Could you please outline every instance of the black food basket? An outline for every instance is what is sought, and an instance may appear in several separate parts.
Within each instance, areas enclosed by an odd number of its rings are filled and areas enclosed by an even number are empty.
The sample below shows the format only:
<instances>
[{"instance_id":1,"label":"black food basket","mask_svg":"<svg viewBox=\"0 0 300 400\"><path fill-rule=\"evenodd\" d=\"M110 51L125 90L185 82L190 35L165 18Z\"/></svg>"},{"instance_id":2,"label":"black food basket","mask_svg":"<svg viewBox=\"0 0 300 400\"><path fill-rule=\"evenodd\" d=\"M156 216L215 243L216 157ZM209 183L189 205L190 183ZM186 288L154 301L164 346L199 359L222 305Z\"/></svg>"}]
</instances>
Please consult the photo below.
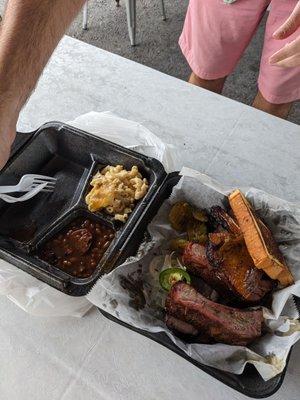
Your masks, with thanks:
<instances>
[{"instance_id":1,"label":"black food basket","mask_svg":"<svg viewBox=\"0 0 300 400\"><path fill-rule=\"evenodd\" d=\"M286 366L283 372L270 380L264 381L257 371L254 366L248 364L241 375L225 372L202 364L194 360L176 346L168 336L164 332L152 333L139 329L128 324L106 312L104 309L99 309L102 314L109 319L150 339L164 346L191 363L228 386L252 398L265 398L270 396L279 390L283 382L289 362L290 354L287 359ZM125 261L127 256L129 256L128 247L128 243L135 244L131 251L137 251L148 225L157 213L162 204L171 194L173 187L178 183L180 178L178 173L171 173L165 179L163 183L157 192L156 196L149 203L135 229L127 239L127 244L125 241L122 251L121 262ZM294 299L300 311L300 302L298 298Z\"/></svg>"}]
</instances>

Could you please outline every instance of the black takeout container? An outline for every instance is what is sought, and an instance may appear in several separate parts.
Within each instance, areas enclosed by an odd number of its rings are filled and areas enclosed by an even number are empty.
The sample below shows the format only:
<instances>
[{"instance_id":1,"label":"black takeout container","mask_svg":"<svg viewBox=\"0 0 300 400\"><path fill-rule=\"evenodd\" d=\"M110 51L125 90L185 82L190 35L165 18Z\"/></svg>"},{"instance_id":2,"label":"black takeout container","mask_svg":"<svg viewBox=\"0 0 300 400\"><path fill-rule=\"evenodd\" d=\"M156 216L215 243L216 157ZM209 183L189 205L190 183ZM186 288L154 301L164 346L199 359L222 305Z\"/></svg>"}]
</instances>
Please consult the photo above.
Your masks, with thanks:
<instances>
[{"instance_id":1,"label":"black takeout container","mask_svg":"<svg viewBox=\"0 0 300 400\"><path fill-rule=\"evenodd\" d=\"M86 295L101 274L108 272L116 266L121 253L120 250L141 216L148 202L155 193L165 177L166 173L161 163L153 158L148 157L103 139L58 122L46 123L36 131L28 134L18 134L10 160L0 174L0 185L12 185L17 183L24 174L38 174L50 176L57 178L56 186L53 193L40 193L29 201L12 204L8 204L0 199L0 257L8 261L46 283L67 294L75 296ZM87 278L81 278L75 277L39 259L36 254L43 244L66 226L77 217L84 217L101 222L114 228L116 232L115 237L93 274ZM125 224L113 220L113 218L103 213L91 213L86 206L84 198L88 191L91 178L99 168L109 165L120 164L129 169L136 164L144 177L148 179L149 189L144 198L138 202Z\"/></svg>"},{"instance_id":2,"label":"black takeout container","mask_svg":"<svg viewBox=\"0 0 300 400\"><path fill-rule=\"evenodd\" d=\"M46 283L67 294L77 296L85 295L100 276L124 262L126 258L135 254L147 231L147 226L156 214L162 204L170 195L173 188L179 181L178 173L166 174L163 167L158 161L122 147L118 145L58 122L45 124L35 132L27 134L18 134L13 150L13 154L4 170L0 174L0 185L16 183L23 174L31 172L58 177L57 187L50 200L49 195L39 194L40 197L18 205L10 206L0 201L0 257L8 261ZM114 226L117 232L116 237L92 277L83 279L73 277L53 267L34 256L36 250L52 236L77 216L85 216ZM125 225L116 224L113 220L101 213L93 214L88 211L84 201L91 177L97 168L109 164L121 164L128 168L136 164L143 175L151 183L146 197L138 203ZM240 376L203 365L187 355L181 350L163 333L150 333L134 327L100 309L101 313L109 319L161 344L228 386L250 397L257 398L265 398L275 393L283 382L287 366L282 373L270 380L264 381L253 366L248 365ZM31 222L36 218L40 222L34 227L33 237L14 239L9 238L8 231L12 226L21 229L27 224L29 233L32 234Z\"/></svg>"}]
</instances>

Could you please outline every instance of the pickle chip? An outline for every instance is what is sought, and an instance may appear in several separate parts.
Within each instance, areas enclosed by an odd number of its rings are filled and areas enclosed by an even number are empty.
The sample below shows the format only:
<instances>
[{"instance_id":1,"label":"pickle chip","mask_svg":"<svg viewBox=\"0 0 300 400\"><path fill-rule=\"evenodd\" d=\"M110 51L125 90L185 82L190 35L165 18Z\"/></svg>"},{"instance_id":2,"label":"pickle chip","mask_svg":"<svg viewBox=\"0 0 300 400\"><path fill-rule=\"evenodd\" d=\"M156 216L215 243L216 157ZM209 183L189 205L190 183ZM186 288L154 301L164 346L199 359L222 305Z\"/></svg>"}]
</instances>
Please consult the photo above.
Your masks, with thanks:
<instances>
[{"instance_id":1,"label":"pickle chip","mask_svg":"<svg viewBox=\"0 0 300 400\"><path fill-rule=\"evenodd\" d=\"M170 242L170 249L174 251L182 251L184 250L186 246L189 242L187 239L179 238L175 238L177 239L172 239Z\"/></svg>"},{"instance_id":2,"label":"pickle chip","mask_svg":"<svg viewBox=\"0 0 300 400\"><path fill-rule=\"evenodd\" d=\"M187 232L189 241L194 242L200 243L204 243L208 240L207 229L206 224L197 220L194 219L189 221L187 227Z\"/></svg>"},{"instance_id":3,"label":"pickle chip","mask_svg":"<svg viewBox=\"0 0 300 400\"><path fill-rule=\"evenodd\" d=\"M192 215L195 220L202 222L208 222L208 217L205 211L196 209L193 209Z\"/></svg>"},{"instance_id":4,"label":"pickle chip","mask_svg":"<svg viewBox=\"0 0 300 400\"><path fill-rule=\"evenodd\" d=\"M186 202L178 202L173 205L169 214L169 220L172 227L174 229L181 232L185 230L187 225L187 224L192 217L192 207Z\"/></svg>"}]
</instances>

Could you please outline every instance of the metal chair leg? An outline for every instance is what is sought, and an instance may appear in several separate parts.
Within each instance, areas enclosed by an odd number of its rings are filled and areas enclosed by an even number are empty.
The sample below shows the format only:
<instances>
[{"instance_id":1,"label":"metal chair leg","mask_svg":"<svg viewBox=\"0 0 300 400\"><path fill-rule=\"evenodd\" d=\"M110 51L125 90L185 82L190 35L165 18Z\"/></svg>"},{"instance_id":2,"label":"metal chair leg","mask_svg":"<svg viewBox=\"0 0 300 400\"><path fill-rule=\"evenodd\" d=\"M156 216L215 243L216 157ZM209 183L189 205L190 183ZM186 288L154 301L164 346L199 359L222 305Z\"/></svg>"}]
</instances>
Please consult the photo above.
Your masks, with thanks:
<instances>
[{"instance_id":1,"label":"metal chair leg","mask_svg":"<svg viewBox=\"0 0 300 400\"><path fill-rule=\"evenodd\" d=\"M132 47L136 45L136 0L126 0L127 19L129 36Z\"/></svg>"},{"instance_id":2,"label":"metal chair leg","mask_svg":"<svg viewBox=\"0 0 300 400\"><path fill-rule=\"evenodd\" d=\"M166 16L166 12L165 7L164 0L161 0L162 12L162 17L163 21L166 21L167 17Z\"/></svg>"},{"instance_id":3,"label":"metal chair leg","mask_svg":"<svg viewBox=\"0 0 300 400\"><path fill-rule=\"evenodd\" d=\"M83 30L87 30L88 28L88 2L87 0L83 7L83 15L82 28Z\"/></svg>"}]
</instances>

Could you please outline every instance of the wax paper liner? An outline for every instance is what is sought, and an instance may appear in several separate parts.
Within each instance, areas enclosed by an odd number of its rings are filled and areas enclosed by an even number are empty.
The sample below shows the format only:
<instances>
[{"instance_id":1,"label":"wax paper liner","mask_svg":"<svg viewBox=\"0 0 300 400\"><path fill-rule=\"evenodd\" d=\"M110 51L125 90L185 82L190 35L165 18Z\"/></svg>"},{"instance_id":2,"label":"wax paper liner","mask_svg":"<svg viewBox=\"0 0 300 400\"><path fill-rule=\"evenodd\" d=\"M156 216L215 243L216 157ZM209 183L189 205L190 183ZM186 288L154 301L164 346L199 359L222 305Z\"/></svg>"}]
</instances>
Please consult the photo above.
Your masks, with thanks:
<instances>
[{"instance_id":1,"label":"wax paper liner","mask_svg":"<svg viewBox=\"0 0 300 400\"><path fill-rule=\"evenodd\" d=\"M269 226L282 251L295 279L295 284L287 288L274 292L271 310L264 309L265 322L269 332L248 347L219 344L188 344L176 337L165 325L163 321L163 313L159 304L163 304L164 295L158 288L158 276L157 269L162 266L169 239L177 235L170 227L168 223L168 213L172 204L177 201L183 200L202 208L208 208L214 205L227 206L226 195L234 189L225 187L199 172L184 168L181 172L182 177L180 181L173 189L171 197L163 204L158 213L148 228L151 239L141 245L138 254L110 273L102 277L96 284L87 297L91 302L115 317L135 327L151 332L165 332L179 348L192 358L206 365L237 374L242 373L247 362L253 364L263 378L267 380L275 376L284 369L287 357L292 345L300 339L300 332L299 315L291 298L292 294L300 297L300 205L290 203L253 188L240 188L245 194L259 214Z\"/></svg>"}]
</instances>

